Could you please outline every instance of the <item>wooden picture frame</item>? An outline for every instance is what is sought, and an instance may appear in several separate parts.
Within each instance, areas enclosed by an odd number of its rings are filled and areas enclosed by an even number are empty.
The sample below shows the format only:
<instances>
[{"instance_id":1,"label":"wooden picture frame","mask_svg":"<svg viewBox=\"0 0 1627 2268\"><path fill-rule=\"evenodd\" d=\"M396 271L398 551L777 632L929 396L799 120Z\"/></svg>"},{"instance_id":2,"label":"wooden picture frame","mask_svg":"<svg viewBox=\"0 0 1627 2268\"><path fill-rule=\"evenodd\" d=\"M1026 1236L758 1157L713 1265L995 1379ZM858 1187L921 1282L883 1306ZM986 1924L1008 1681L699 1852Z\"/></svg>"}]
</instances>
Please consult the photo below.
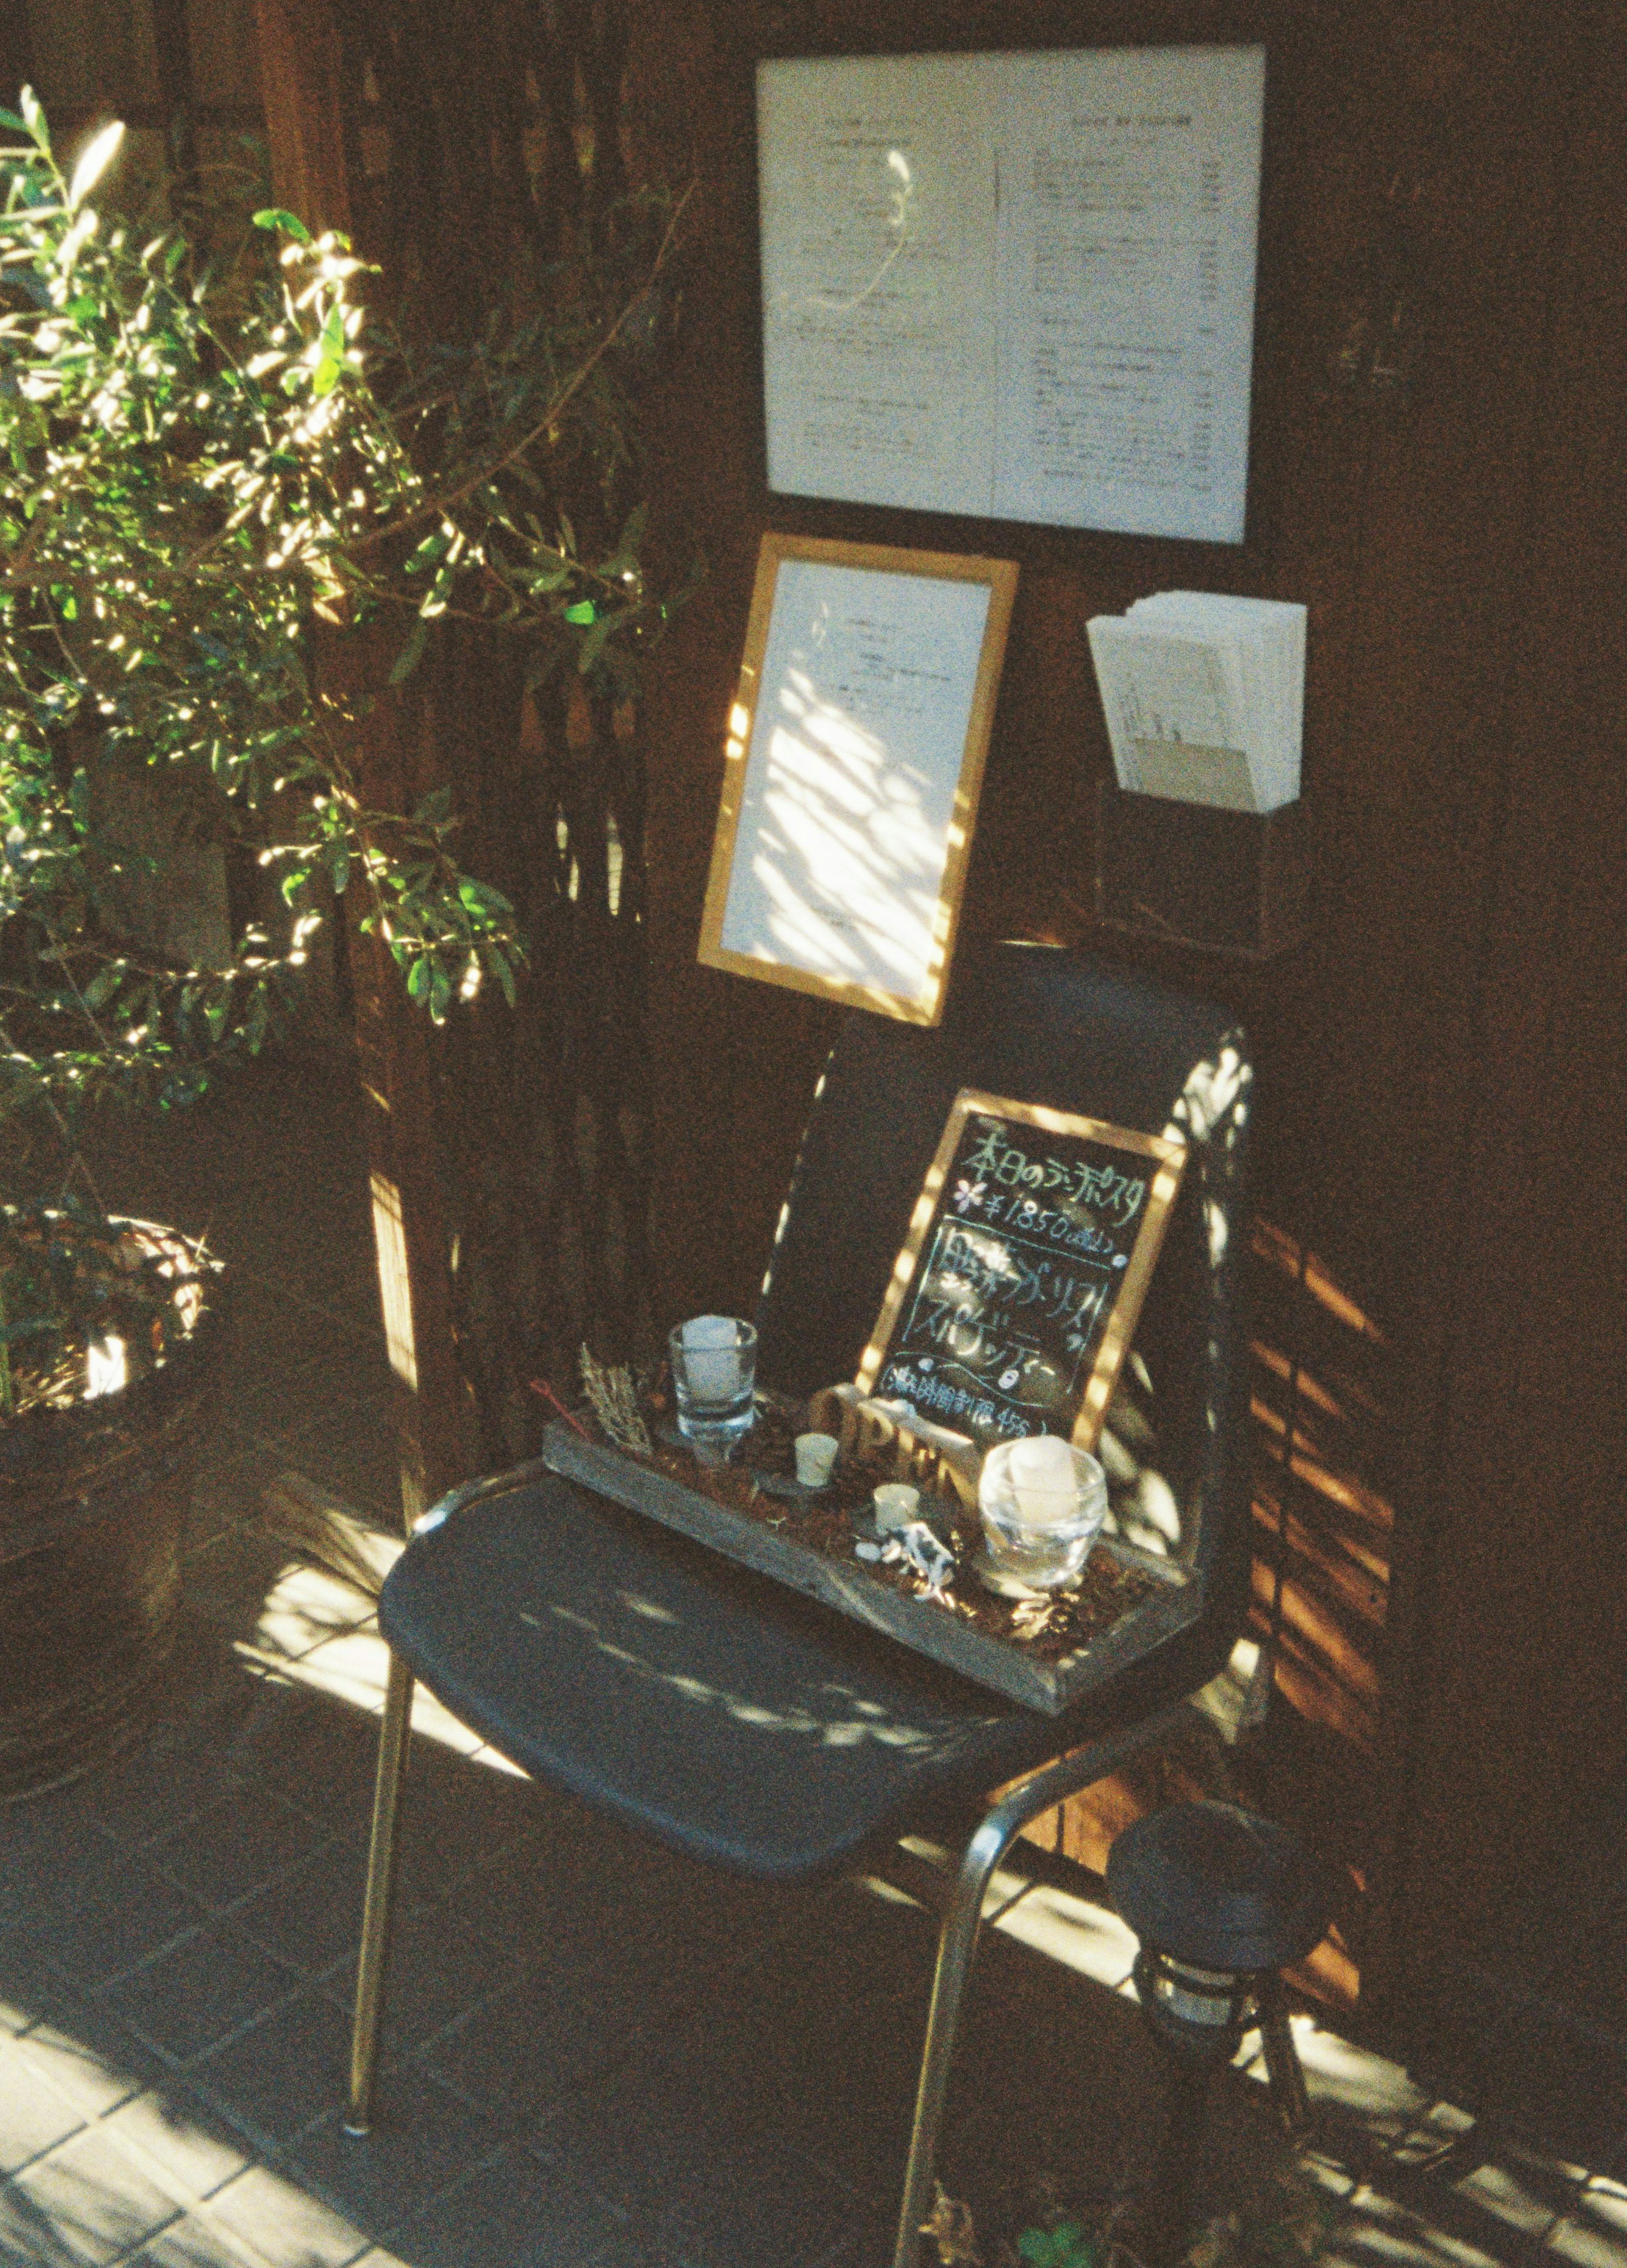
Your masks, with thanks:
<instances>
[{"instance_id":1,"label":"wooden picture frame","mask_svg":"<svg viewBox=\"0 0 1627 2268\"><path fill-rule=\"evenodd\" d=\"M1189 1152L1184 1142L966 1088L956 1096L917 1204L856 1382L863 1395L909 1401L922 1417L968 1434L982 1446L1032 1431L1067 1432L1077 1447L1093 1449L1145 1295ZM990 1359L972 1392L948 1374L979 1375L972 1352L953 1336L960 1329L982 1351L986 1313L976 1279L994 1283L1009 1357ZM1034 1157L1002 1135L1007 1127L1049 1137L1049 1150ZM914 1362L924 1375L913 1397L895 1373ZM965 1287L953 1312L941 1289L946 1278ZM975 1121L989 1130L964 1157L965 1138ZM1018 1384L1008 1395L1000 1365L1009 1359ZM1106 1162L1115 1155L1133 1161L1124 1174Z\"/></svg>"},{"instance_id":2,"label":"wooden picture frame","mask_svg":"<svg viewBox=\"0 0 1627 2268\"><path fill-rule=\"evenodd\" d=\"M1018 575L1012 562L768 533L762 542L736 701L730 716L724 784L697 954L703 964L929 1026L940 1020Z\"/></svg>"}]
</instances>

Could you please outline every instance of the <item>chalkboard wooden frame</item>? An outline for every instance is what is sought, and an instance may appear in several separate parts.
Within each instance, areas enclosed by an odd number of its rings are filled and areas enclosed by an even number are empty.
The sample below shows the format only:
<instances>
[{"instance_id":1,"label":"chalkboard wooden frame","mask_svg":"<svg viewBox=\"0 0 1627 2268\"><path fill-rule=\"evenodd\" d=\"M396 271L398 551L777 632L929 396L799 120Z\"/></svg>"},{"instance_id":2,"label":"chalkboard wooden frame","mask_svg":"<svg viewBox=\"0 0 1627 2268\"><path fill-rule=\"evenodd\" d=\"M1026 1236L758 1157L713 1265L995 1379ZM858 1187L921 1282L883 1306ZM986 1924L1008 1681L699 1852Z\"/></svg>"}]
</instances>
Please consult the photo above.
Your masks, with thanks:
<instances>
[{"instance_id":1,"label":"chalkboard wooden frame","mask_svg":"<svg viewBox=\"0 0 1627 2268\"><path fill-rule=\"evenodd\" d=\"M1013 561L768 532L762 540L736 699L730 718L723 790L700 932L698 960L705 965L929 1027L941 1020L1019 571ZM725 946L724 932L748 784L756 751L754 726L771 638L781 565L789 561L908 578L988 585L990 599L964 727L951 818L944 830L944 864L931 923L933 946L924 980L916 990L840 978Z\"/></svg>"},{"instance_id":2,"label":"chalkboard wooden frame","mask_svg":"<svg viewBox=\"0 0 1627 2268\"><path fill-rule=\"evenodd\" d=\"M861 1359L856 1384L862 1395L872 1394L897 1334L917 1270L942 1211L948 1177L968 1120L976 1116L1118 1152L1154 1167L1138 1230L1081 1394L1070 1435L1076 1447L1093 1450L1152 1275L1188 1156L1185 1142L968 1088L957 1094L913 1212L874 1330Z\"/></svg>"}]
</instances>

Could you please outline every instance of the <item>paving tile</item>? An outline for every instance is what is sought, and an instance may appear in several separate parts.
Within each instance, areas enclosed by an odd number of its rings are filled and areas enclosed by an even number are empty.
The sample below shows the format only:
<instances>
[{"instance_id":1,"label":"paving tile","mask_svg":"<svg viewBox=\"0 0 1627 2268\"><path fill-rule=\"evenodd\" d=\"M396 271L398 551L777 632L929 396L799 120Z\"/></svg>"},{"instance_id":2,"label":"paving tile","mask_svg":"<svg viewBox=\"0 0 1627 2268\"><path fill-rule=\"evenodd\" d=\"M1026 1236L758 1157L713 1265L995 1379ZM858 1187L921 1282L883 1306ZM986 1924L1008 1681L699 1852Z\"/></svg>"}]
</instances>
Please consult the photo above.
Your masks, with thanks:
<instances>
[{"instance_id":1,"label":"paving tile","mask_svg":"<svg viewBox=\"0 0 1627 2268\"><path fill-rule=\"evenodd\" d=\"M254 2166L210 2199L211 2215L250 2245L270 2268L342 2268L368 2249L372 2239L285 2174L273 2169Z\"/></svg>"},{"instance_id":2,"label":"paving tile","mask_svg":"<svg viewBox=\"0 0 1627 2268\"><path fill-rule=\"evenodd\" d=\"M579 1965L589 1974L614 1970L648 1996L652 2009L667 2009L696 1991L715 1991L729 1969L751 1959L800 1926L811 1940L824 1932L828 1894L769 1891L664 1852L653 1870L618 1837L601 1838L594 1822L571 1819L565 1833L551 1822L534 1820L456 1890L455 1905L461 1918L519 1958Z\"/></svg>"},{"instance_id":3,"label":"paving tile","mask_svg":"<svg viewBox=\"0 0 1627 2268\"><path fill-rule=\"evenodd\" d=\"M169 2058L186 2063L231 2036L253 2017L271 2007L298 1989L299 1979L227 1920L212 1924L111 1989L107 2003L141 2037Z\"/></svg>"},{"instance_id":4,"label":"paving tile","mask_svg":"<svg viewBox=\"0 0 1627 2268\"><path fill-rule=\"evenodd\" d=\"M795 2088L784 2084L784 2036L775 2024L741 2021L739 2010L720 2009L693 2017L557 2102L528 2131L528 2146L548 2163L588 2183L613 2204L634 2213L656 2204L683 2168L774 2139L795 2124L800 2107Z\"/></svg>"},{"instance_id":5,"label":"paving tile","mask_svg":"<svg viewBox=\"0 0 1627 2268\"><path fill-rule=\"evenodd\" d=\"M1607 2226L1627 2234L1627 2184L1607 2177L1595 2176L1587 2180L1578 2201L1580 2209L1587 2216L1598 2220Z\"/></svg>"},{"instance_id":6,"label":"paving tile","mask_svg":"<svg viewBox=\"0 0 1627 2268\"><path fill-rule=\"evenodd\" d=\"M180 2213L176 2201L151 2180L103 2129L93 2129L23 2173L0 2191L0 2258L36 2268L102 2268L137 2247Z\"/></svg>"},{"instance_id":7,"label":"paving tile","mask_svg":"<svg viewBox=\"0 0 1627 2268\"><path fill-rule=\"evenodd\" d=\"M1129 1977L1138 1949L1137 1938L1114 1913L1050 1884L1036 1884L1003 1915L996 1926L1008 1936L1113 1989Z\"/></svg>"},{"instance_id":8,"label":"paving tile","mask_svg":"<svg viewBox=\"0 0 1627 2268\"><path fill-rule=\"evenodd\" d=\"M1327 2257L1333 2262L1394 2263L1396 2268L1504 2268L1510 2257L1526 2257L1529 2243L1486 2216L1471 2216L1446 2190L1419 2199L1420 2209L1414 2210L1369 2181L1361 2184L1347 2201ZM1466 2234L1466 2223L1475 2227L1476 2235Z\"/></svg>"},{"instance_id":9,"label":"paving tile","mask_svg":"<svg viewBox=\"0 0 1627 2268\"><path fill-rule=\"evenodd\" d=\"M401 1916L393 1928L385 2011L385 2051L392 2056L413 2055L453 2020L497 1992L517 1986L526 1972L526 1964L455 1921L443 1906ZM348 2016L355 2000L355 1950L322 1980L322 1990Z\"/></svg>"},{"instance_id":10,"label":"paving tile","mask_svg":"<svg viewBox=\"0 0 1627 2268\"><path fill-rule=\"evenodd\" d=\"M327 1640L372 1622L374 1600L326 1569L302 1562L291 1555L291 1547L280 1542L267 1521L239 1529L239 1544L263 1539L283 1553L283 1564L259 1602L251 1642L269 1656L297 1663Z\"/></svg>"},{"instance_id":11,"label":"paving tile","mask_svg":"<svg viewBox=\"0 0 1627 2268\"><path fill-rule=\"evenodd\" d=\"M544 2167L536 2158L511 2146L442 2196L427 2210L394 2232L391 2246L416 2268L583 2268L616 2245L622 2259L644 2258L630 2242L624 2218L585 2183L563 2169Z\"/></svg>"},{"instance_id":12,"label":"paving tile","mask_svg":"<svg viewBox=\"0 0 1627 2268\"><path fill-rule=\"evenodd\" d=\"M151 2081L158 2068L155 2058L106 2004L61 1992L42 2009L39 2021L19 2042L24 2064L89 2118L100 2118L138 2093Z\"/></svg>"},{"instance_id":13,"label":"paving tile","mask_svg":"<svg viewBox=\"0 0 1627 2268\"><path fill-rule=\"evenodd\" d=\"M389 1650L374 1628L364 1624L324 1640L281 1672L294 1684L354 1710L359 1720L380 1715L388 1678ZM415 1694L413 1718L415 1755L422 1758L428 1744L467 1755L482 1745L479 1736L458 1720L420 1684ZM478 1854L478 1847L467 1850L469 1864Z\"/></svg>"},{"instance_id":14,"label":"paving tile","mask_svg":"<svg viewBox=\"0 0 1627 2268\"><path fill-rule=\"evenodd\" d=\"M402 2068L382 2075L372 2133L361 2138L344 2135L339 2110L298 2139L289 2155L291 2169L333 2207L376 2235L386 2235L427 2205L459 2176L475 2172L506 2139L500 2124L413 2069Z\"/></svg>"},{"instance_id":15,"label":"paving tile","mask_svg":"<svg viewBox=\"0 0 1627 2268\"><path fill-rule=\"evenodd\" d=\"M293 1560L288 1547L269 1535L256 1521L250 1521L220 1534L209 1546L194 1553L186 1563L186 1594L190 1606L235 1641L253 1643L265 1602Z\"/></svg>"},{"instance_id":16,"label":"paving tile","mask_svg":"<svg viewBox=\"0 0 1627 2268\"><path fill-rule=\"evenodd\" d=\"M343 2011L320 1994L306 1992L289 2000L191 2066L188 2076L200 2093L263 2149L275 2151L343 2099L349 2050L348 2025Z\"/></svg>"},{"instance_id":17,"label":"paving tile","mask_svg":"<svg viewBox=\"0 0 1627 2268\"><path fill-rule=\"evenodd\" d=\"M366 1871L366 1845L361 1836L331 1837L301 1865L233 1909L232 1921L263 1948L310 1981L323 1977L353 1952L359 1940ZM416 1911L416 1903L403 1887L398 1911L403 1917Z\"/></svg>"},{"instance_id":18,"label":"paving tile","mask_svg":"<svg viewBox=\"0 0 1627 2268\"><path fill-rule=\"evenodd\" d=\"M497 1994L435 2038L423 2053L424 2066L449 2085L499 2113L534 2116L595 2074L612 2067L634 2052L641 2027L653 2016L639 1984L609 1970L595 1973L572 1963L540 1971L509 1991Z\"/></svg>"},{"instance_id":19,"label":"paving tile","mask_svg":"<svg viewBox=\"0 0 1627 2268\"><path fill-rule=\"evenodd\" d=\"M1534 2188L1505 2165L1485 2164L1452 2185L1455 2195L1469 2201L1521 2235L1541 2236L1558 2217L1558 2206L1534 2192Z\"/></svg>"},{"instance_id":20,"label":"paving tile","mask_svg":"<svg viewBox=\"0 0 1627 2268\"><path fill-rule=\"evenodd\" d=\"M854 2212L853 2193L789 2144L758 2139L678 2170L657 2200L635 2212L629 2252L636 2258L645 2235L697 2268L758 2268L769 2260L779 2268L807 2268L830 2253Z\"/></svg>"},{"instance_id":21,"label":"paving tile","mask_svg":"<svg viewBox=\"0 0 1627 2268\"><path fill-rule=\"evenodd\" d=\"M301 1696L283 1714L255 1727L252 1738L239 1744L235 1761L248 1777L329 1826L364 1831L370 1813L376 1765L377 1721L328 1701Z\"/></svg>"},{"instance_id":22,"label":"paving tile","mask_svg":"<svg viewBox=\"0 0 1627 2268\"><path fill-rule=\"evenodd\" d=\"M1306 2014L1292 2015L1291 2028L1313 2103L1334 2103L1355 2114L1370 2131L1395 2137L1408 2132L1430 2108L1431 2097L1396 2064L1343 2039Z\"/></svg>"},{"instance_id":23,"label":"paving tile","mask_svg":"<svg viewBox=\"0 0 1627 2268\"><path fill-rule=\"evenodd\" d=\"M77 1897L57 1912L35 1912L28 1926L37 1948L58 1972L79 1989L92 1990L126 1974L168 1944L196 1928L203 1918L202 1910L140 1853L115 1849L104 1841L96 1865L81 1879Z\"/></svg>"},{"instance_id":24,"label":"paving tile","mask_svg":"<svg viewBox=\"0 0 1627 2268\"><path fill-rule=\"evenodd\" d=\"M211 1912L225 1910L287 1872L310 1853L324 1832L302 1812L269 1790L247 1785L233 1788L148 1848L154 1863L175 1884Z\"/></svg>"},{"instance_id":25,"label":"paving tile","mask_svg":"<svg viewBox=\"0 0 1627 2268\"><path fill-rule=\"evenodd\" d=\"M91 1778L99 1826L124 1844L139 1847L172 1832L198 1811L232 1792L236 1783L212 1749L192 1746L174 1727L165 1724L152 1737Z\"/></svg>"},{"instance_id":26,"label":"paving tile","mask_svg":"<svg viewBox=\"0 0 1627 2268\"><path fill-rule=\"evenodd\" d=\"M1559 2220L1547 2234L1541 2258L1554 2268L1561 2262L1574 2263L1576 2268L1627 2268L1627 2231L1608 2226L1594 2219L1575 2216Z\"/></svg>"},{"instance_id":27,"label":"paving tile","mask_svg":"<svg viewBox=\"0 0 1627 2268\"><path fill-rule=\"evenodd\" d=\"M0 2033L22 2034L40 2020L44 2011L62 1999L63 1982L33 1932L24 1926L0 1928Z\"/></svg>"},{"instance_id":28,"label":"paving tile","mask_svg":"<svg viewBox=\"0 0 1627 2268\"><path fill-rule=\"evenodd\" d=\"M366 1345L352 1329L267 1291L254 1303L259 1344L253 1350L254 1359L240 1365L229 1387L229 1408L233 1428L260 1446L331 1414L335 1403L370 1391L388 1391L390 1375L382 1344Z\"/></svg>"},{"instance_id":29,"label":"paving tile","mask_svg":"<svg viewBox=\"0 0 1627 2268\"><path fill-rule=\"evenodd\" d=\"M1486 2155L1476 2132L1477 2122L1471 2115L1445 2102L1436 2102L1411 2125L1390 2150L1394 2163L1433 2168L1449 2157L1459 2173L1473 2169Z\"/></svg>"},{"instance_id":30,"label":"paving tile","mask_svg":"<svg viewBox=\"0 0 1627 2268\"><path fill-rule=\"evenodd\" d=\"M147 2090L124 2104L106 2121L107 2131L137 2156L153 2163L187 2195L203 2199L243 2171L251 2161L242 2139L225 2119L180 2078L170 2074L160 2087Z\"/></svg>"},{"instance_id":31,"label":"paving tile","mask_svg":"<svg viewBox=\"0 0 1627 2268\"><path fill-rule=\"evenodd\" d=\"M121 2264L121 2268L247 2268L251 2257L242 2251L228 2233L193 2214L183 2213Z\"/></svg>"},{"instance_id":32,"label":"paving tile","mask_svg":"<svg viewBox=\"0 0 1627 2268\"><path fill-rule=\"evenodd\" d=\"M82 1880L107 1855L106 1843L98 1830L97 1808L81 1781L73 1789L7 1808L0 1837L0 1926L37 1919L42 1911L64 1906L77 1898Z\"/></svg>"},{"instance_id":33,"label":"paving tile","mask_svg":"<svg viewBox=\"0 0 1627 2268\"><path fill-rule=\"evenodd\" d=\"M9 2176L79 2131L85 2122L81 2114L63 2097L44 2083L17 2045L10 2040L0 2040L0 2176Z\"/></svg>"},{"instance_id":34,"label":"paving tile","mask_svg":"<svg viewBox=\"0 0 1627 2268\"><path fill-rule=\"evenodd\" d=\"M549 1846L538 1822L535 1797L528 1784L461 1756L416 1742L403 1799L401 1818L401 1880L425 1898L438 1899L458 1893L460 1916L471 1923L482 1917L489 1935L504 1933L491 1925L512 1894L526 1899L546 1861Z\"/></svg>"}]
</instances>

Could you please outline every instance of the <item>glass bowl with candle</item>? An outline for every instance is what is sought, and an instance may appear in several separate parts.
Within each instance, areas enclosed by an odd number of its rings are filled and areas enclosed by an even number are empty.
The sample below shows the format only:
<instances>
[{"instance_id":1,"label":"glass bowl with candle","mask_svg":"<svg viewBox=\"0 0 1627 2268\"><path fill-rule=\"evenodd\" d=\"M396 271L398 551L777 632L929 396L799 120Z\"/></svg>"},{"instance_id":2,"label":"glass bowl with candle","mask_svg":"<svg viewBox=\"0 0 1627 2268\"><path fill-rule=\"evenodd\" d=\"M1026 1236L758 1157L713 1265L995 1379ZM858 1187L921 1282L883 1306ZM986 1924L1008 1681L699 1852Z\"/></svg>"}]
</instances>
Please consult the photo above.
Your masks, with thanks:
<instances>
[{"instance_id":1,"label":"glass bowl with candle","mask_svg":"<svg viewBox=\"0 0 1627 2268\"><path fill-rule=\"evenodd\" d=\"M1042 1435L1002 1442L987 1454L980 1476L979 1506L984 1536L983 1573L995 1589L1053 1590L1078 1577L1108 1514L1108 1494L1104 1469L1091 1454L1053 1435Z\"/></svg>"},{"instance_id":2,"label":"glass bowl with candle","mask_svg":"<svg viewBox=\"0 0 1627 2268\"><path fill-rule=\"evenodd\" d=\"M674 1387L678 1427L699 1463L723 1463L753 1425L757 1334L752 1323L732 1318L703 1314L676 1326L669 1334L668 1350Z\"/></svg>"}]
</instances>

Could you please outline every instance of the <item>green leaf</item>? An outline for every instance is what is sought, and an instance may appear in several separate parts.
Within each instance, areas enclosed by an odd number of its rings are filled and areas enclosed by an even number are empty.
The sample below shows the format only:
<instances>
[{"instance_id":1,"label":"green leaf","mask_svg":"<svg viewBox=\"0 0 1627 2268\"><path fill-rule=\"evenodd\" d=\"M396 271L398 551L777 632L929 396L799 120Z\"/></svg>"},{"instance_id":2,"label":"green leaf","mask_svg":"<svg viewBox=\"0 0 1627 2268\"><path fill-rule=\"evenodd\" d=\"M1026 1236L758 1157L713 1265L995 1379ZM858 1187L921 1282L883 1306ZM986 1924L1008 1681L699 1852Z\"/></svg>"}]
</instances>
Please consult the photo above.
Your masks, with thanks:
<instances>
[{"instance_id":1,"label":"green leaf","mask_svg":"<svg viewBox=\"0 0 1627 2268\"><path fill-rule=\"evenodd\" d=\"M85 989L83 996L87 1008L95 1012L105 1005L116 995L127 966L121 960L105 963L96 973Z\"/></svg>"},{"instance_id":2,"label":"green leaf","mask_svg":"<svg viewBox=\"0 0 1627 2268\"><path fill-rule=\"evenodd\" d=\"M439 961L431 963L430 1006L432 1021L438 1024L444 1022L452 996L452 986L450 978Z\"/></svg>"},{"instance_id":3,"label":"green leaf","mask_svg":"<svg viewBox=\"0 0 1627 2268\"><path fill-rule=\"evenodd\" d=\"M473 914L494 916L513 912L512 904L502 893L491 886L464 876L458 883L459 895L464 906Z\"/></svg>"},{"instance_id":4,"label":"green leaf","mask_svg":"<svg viewBox=\"0 0 1627 2268\"><path fill-rule=\"evenodd\" d=\"M420 955L413 963L408 977L408 990L410 999L421 1004L427 998L430 990L431 965L427 956Z\"/></svg>"},{"instance_id":5,"label":"green leaf","mask_svg":"<svg viewBox=\"0 0 1627 2268\"><path fill-rule=\"evenodd\" d=\"M486 946L484 955L485 961L495 974L508 1006L512 1009L516 1006L517 994L513 968L507 956L496 944Z\"/></svg>"},{"instance_id":6,"label":"green leaf","mask_svg":"<svg viewBox=\"0 0 1627 2268\"><path fill-rule=\"evenodd\" d=\"M605 615L595 622L582 642L578 656L577 666L579 673L585 676L593 669L617 623L615 615Z\"/></svg>"},{"instance_id":7,"label":"green leaf","mask_svg":"<svg viewBox=\"0 0 1627 2268\"><path fill-rule=\"evenodd\" d=\"M571 625L585 627L593 625L595 622L597 612L595 602L591 600L585 600L574 603L563 609L563 620Z\"/></svg>"},{"instance_id":8,"label":"green leaf","mask_svg":"<svg viewBox=\"0 0 1627 2268\"><path fill-rule=\"evenodd\" d=\"M425 826L443 825L451 814L454 792L450 784L445 784L431 791L423 797L413 811L412 817L415 822Z\"/></svg>"},{"instance_id":9,"label":"green leaf","mask_svg":"<svg viewBox=\"0 0 1627 2268\"><path fill-rule=\"evenodd\" d=\"M76 210L98 180L117 151L123 139L125 129L122 122L114 122L95 136L82 153L75 166L68 193L69 210Z\"/></svg>"},{"instance_id":10,"label":"green leaf","mask_svg":"<svg viewBox=\"0 0 1627 2268\"><path fill-rule=\"evenodd\" d=\"M309 246L313 240L310 230L297 216L284 209L269 208L256 210L252 217L254 226L269 231L281 231L291 236L300 244Z\"/></svg>"},{"instance_id":11,"label":"green leaf","mask_svg":"<svg viewBox=\"0 0 1627 2268\"><path fill-rule=\"evenodd\" d=\"M41 151L48 151L50 145L49 135L44 113L31 86L23 86L19 93L19 103L25 127Z\"/></svg>"},{"instance_id":12,"label":"green leaf","mask_svg":"<svg viewBox=\"0 0 1627 2268\"><path fill-rule=\"evenodd\" d=\"M333 843L328 848L328 865L330 883L335 896L342 896L347 887L350 875L350 850L348 843L342 840Z\"/></svg>"},{"instance_id":13,"label":"green leaf","mask_svg":"<svg viewBox=\"0 0 1627 2268\"><path fill-rule=\"evenodd\" d=\"M416 667L424 652L428 637L428 625L421 616L416 619L409 635L389 673L389 682L393 687L404 683Z\"/></svg>"}]
</instances>

